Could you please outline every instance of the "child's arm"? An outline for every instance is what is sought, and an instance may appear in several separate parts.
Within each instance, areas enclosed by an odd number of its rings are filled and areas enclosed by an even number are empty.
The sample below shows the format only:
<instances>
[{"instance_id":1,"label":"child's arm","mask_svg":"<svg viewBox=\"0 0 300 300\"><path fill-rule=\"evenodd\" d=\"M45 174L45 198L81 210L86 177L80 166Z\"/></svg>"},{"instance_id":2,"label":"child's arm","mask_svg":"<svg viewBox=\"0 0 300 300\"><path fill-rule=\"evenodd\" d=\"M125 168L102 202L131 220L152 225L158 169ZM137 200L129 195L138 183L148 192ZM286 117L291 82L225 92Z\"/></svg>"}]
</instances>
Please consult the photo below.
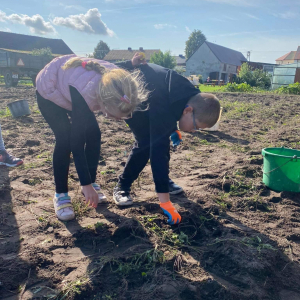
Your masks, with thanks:
<instances>
[{"instance_id":1,"label":"child's arm","mask_svg":"<svg viewBox=\"0 0 300 300\"><path fill-rule=\"evenodd\" d=\"M134 70L134 68L132 64L131 60L126 60L128 61L117 62L113 64L119 67L128 71L130 71Z\"/></svg>"},{"instance_id":2,"label":"child's arm","mask_svg":"<svg viewBox=\"0 0 300 300\"><path fill-rule=\"evenodd\" d=\"M144 53L141 53L143 54L137 52L131 60L124 61L115 63L114 64L126 70L130 71L134 70L134 68L142 64L147 64Z\"/></svg>"}]
</instances>

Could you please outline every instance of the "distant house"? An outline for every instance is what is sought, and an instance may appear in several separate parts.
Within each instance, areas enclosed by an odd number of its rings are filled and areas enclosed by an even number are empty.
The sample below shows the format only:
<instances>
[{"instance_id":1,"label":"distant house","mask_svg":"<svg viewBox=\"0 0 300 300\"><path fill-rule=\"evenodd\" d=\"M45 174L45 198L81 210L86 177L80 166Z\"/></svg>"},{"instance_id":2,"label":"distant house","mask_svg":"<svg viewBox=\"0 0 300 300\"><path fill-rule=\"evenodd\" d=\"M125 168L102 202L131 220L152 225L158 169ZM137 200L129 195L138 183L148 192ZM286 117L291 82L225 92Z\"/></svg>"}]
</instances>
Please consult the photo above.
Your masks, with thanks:
<instances>
[{"instance_id":1,"label":"distant house","mask_svg":"<svg viewBox=\"0 0 300 300\"><path fill-rule=\"evenodd\" d=\"M0 50L12 50L15 52L30 52L34 49L38 49L45 48L49 47L54 55L62 55L73 54L73 52L65 43L62 39L53 39L34 36L19 34L8 32L4 32L0 31Z\"/></svg>"},{"instance_id":2,"label":"distant house","mask_svg":"<svg viewBox=\"0 0 300 300\"><path fill-rule=\"evenodd\" d=\"M223 82L231 81L232 76L237 74L238 68L241 64L247 60L242 53L222 46L205 41L194 53L186 62L186 76L193 75L202 75L204 81L208 76L212 80L223 80Z\"/></svg>"},{"instance_id":3,"label":"distant house","mask_svg":"<svg viewBox=\"0 0 300 300\"><path fill-rule=\"evenodd\" d=\"M184 56L180 54L179 56L172 56L175 58L176 62L176 66L185 68L186 64L186 60L185 56Z\"/></svg>"},{"instance_id":4,"label":"distant house","mask_svg":"<svg viewBox=\"0 0 300 300\"><path fill-rule=\"evenodd\" d=\"M271 76L273 73L273 71L276 66L279 66L276 64L264 63L260 62L244 61L241 63L246 63L250 66L252 70L259 69L264 71L270 74ZM241 67L238 67L238 74L239 72Z\"/></svg>"},{"instance_id":5,"label":"distant house","mask_svg":"<svg viewBox=\"0 0 300 300\"><path fill-rule=\"evenodd\" d=\"M132 49L129 46L127 50L112 50L102 59L113 63L114 62L126 60L130 60L133 58L134 54L138 52L142 52L144 53L146 57L146 61L149 62L151 57L154 53L157 53L161 51L158 49L150 49L152 50L143 49L143 47L141 47L137 50Z\"/></svg>"},{"instance_id":6,"label":"distant house","mask_svg":"<svg viewBox=\"0 0 300 300\"><path fill-rule=\"evenodd\" d=\"M277 59L276 60L276 64L283 65L287 64L291 64L300 62L300 45L297 50L298 51L291 51L288 53Z\"/></svg>"}]
</instances>

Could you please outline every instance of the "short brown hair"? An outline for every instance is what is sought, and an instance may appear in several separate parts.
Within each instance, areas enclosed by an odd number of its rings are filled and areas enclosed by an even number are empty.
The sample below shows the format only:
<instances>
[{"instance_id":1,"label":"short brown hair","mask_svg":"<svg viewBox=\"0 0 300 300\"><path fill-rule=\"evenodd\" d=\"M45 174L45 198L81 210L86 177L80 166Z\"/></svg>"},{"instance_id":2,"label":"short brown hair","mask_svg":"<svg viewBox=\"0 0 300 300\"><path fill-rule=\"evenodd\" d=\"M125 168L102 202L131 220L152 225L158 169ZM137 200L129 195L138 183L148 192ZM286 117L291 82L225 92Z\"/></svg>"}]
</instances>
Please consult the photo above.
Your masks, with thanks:
<instances>
[{"instance_id":1,"label":"short brown hair","mask_svg":"<svg viewBox=\"0 0 300 300\"><path fill-rule=\"evenodd\" d=\"M194 114L196 119L200 122L206 124L208 128L214 126L217 122L219 118L220 114L220 103L218 99L215 95L207 93L199 93L191 98L188 102L189 105L193 107Z\"/></svg>"}]
</instances>

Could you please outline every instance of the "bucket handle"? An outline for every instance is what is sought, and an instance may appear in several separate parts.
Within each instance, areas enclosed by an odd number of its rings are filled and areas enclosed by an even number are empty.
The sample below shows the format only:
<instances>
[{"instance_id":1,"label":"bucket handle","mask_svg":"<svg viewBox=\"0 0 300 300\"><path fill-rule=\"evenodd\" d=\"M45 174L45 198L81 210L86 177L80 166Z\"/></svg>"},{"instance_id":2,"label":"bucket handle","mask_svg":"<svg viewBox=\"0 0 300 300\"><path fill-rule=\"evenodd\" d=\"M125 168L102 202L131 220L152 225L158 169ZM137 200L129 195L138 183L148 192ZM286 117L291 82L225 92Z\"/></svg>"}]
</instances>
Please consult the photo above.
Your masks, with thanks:
<instances>
[{"instance_id":1,"label":"bucket handle","mask_svg":"<svg viewBox=\"0 0 300 300\"><path fill-rule=\"evenodd\" d=\"M283 164L281 166L277 167L274 169L268 172L263 172L263 174L268 174L273 172L282 167L288 163L294 160L295 159L297 159L297 155L294 155L291 159L287 161Z\"/></svg>"}]
</instances>

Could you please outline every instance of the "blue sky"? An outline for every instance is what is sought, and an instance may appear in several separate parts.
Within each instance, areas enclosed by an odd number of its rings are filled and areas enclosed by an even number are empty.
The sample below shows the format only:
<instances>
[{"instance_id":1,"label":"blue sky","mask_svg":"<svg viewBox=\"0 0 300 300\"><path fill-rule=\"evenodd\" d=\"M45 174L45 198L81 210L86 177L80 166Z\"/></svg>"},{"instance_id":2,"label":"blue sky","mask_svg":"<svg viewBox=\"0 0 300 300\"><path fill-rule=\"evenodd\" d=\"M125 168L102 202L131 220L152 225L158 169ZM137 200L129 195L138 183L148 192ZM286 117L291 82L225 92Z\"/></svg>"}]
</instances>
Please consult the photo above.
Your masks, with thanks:
<instances>
[{"instance_id":1,"label":"blue sky","mask_svg":"<svg viewBox=\"0 0 300 300\"><path fill-rule=\"evenodd\" d=\"M63 39L76 54L83 56L87 53L91 53L99 40L103 40L113 49L139 48L169 50L175 55L184 54L185 42L193 29L200 29L206 36L208 41L243 52L246 57L246 51L251 51L251 61L258 61L275 63L275 59L291 51L295 51L300 44L300 0L294 0L166 0L162 1L152 0L96 0L62 0L42 1L38 0L14 1L0 0L0 30L24 34L28 34Z\"/></svg>"}]
</instances>

